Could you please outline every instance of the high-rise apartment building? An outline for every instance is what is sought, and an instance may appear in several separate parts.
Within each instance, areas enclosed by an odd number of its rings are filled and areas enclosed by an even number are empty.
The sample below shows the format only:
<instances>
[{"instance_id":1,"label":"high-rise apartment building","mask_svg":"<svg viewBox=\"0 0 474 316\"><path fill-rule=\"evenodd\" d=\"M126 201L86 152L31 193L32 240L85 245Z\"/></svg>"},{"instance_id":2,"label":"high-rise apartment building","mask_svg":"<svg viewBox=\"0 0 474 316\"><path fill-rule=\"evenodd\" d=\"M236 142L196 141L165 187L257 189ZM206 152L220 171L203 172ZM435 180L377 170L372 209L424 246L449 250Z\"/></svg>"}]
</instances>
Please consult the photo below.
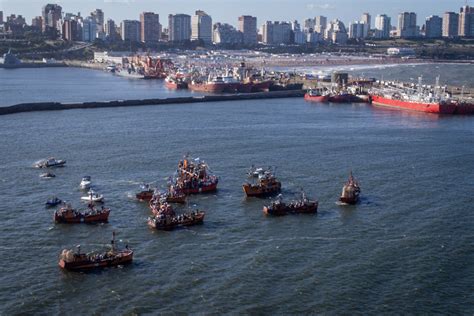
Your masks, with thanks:
<instances>
[{"instance_id":1,"label":"high-rise apartment building","mask_svg":"<svg viewBox=\"0 0 474 316\"><path fill-rule=\"evenodd\" d=\"M458 35L462 37L465 37L474 36L474 7L472 7L465 5L467 6L463 6L460 10L459 16Z\"/></svg>"},{"instance_id":2,"label":"high-rise apartment building","mask_svg":"<svg viewBox=\"0 0 474 316\"><path fill-rule=\"evenodd\" d=\"M140 40L140 21L134 20L123 20L121 24L121 37L123 41L130 42L139 42Z\"/></svg>"},{"instance_id":3,"label":"high-rise apartment building","mask_svg":"<svg viewBox=\"0 0 474 316\"><path fill-rule=\"evenodd\" d=\"M239 31L243 34L243 44L246 45L253 45L257 44L257 18L252 16L244 15L245 16L240 16L238 19L238 27Z\"/></svg>"},{"instance_id":4,"label":"high-rise apartment building","mask_svg":"<svg viewBox=\"0 0 474 316\"><path fill-rule=\"evenodd\" d=\"M324 34L327 26L327 18L323 16L316 16L315 19L315 27L314 31L320 33L320 34Z\"/></svg>"},{"instance_id":5,"label":"high-rise apartment building","mask_svg":"<svg viewBox=\"0 0 474 316\"><path fill-rule=\"evenodd\" d=\"M53 29L57 29L57 22L61 19L62 15L62 7L56 4L48 4L43 7L42 12L42 31L45 32L49 29L47 28Z\"/></svg>"},{"instance_id":6,"label":"high-rise apartment building","mask_svg":"<svg viewBox=\"0 0 474 316\"><path fill-rule=\"evenodd\" d=\"M86 42L92 42L95 40L97 32L97 26L96 19L93 17L89 16L82 21L82 40Z\"/></svg>"},{"instance_id":7,"label":"high-rise apartment building","mask_svg":"<svg viewBox=\"0 0 474 316\"><path fill-rule=\"evenodd\" d=\"M442 36L442 30L443 20L440 16L433 15L426 18L425 27L425 37L430 38L438 38Z\"/></svg>"},{"instance_id":8,"label":"high-rise apartment building","mask_svg":"<svg viewBox=\"0 0 474 316\"><path fill-rule=\"evenodd\" d=\"M361 21L356 21L349 24L349 38L354 39L361 39L366 37L366 33L367 25L365 22Z\"/></svg>"},{"instance_id":9,"label":"high-rise apartment building","mask_svg":"<svg viewBox=\"0 0 474 316\"><path fill-rule=\"evenodd\" d=\"M110 19L108 19L105 25L105 30L106 38L107 38L112 41L116 40L119 37L116 29L116 25L114 20Z\"/></svg>"},{"instance_id":10,"label":"high-rise apartment building","mask_svg":"<svg viewBox=\"0 0 474 316\"><path fill-rule=\"evenodd\" d=\"M212 18L202 10L196 11L194 16L191 17L191 40L202 40L206 44L212 43L213 32L212 23Z\"/></svg>"},{"instance_id":11,"label":"high-rise apartment building","mask_svg":"<svg viewBox=\"0 0 474 316\"><path fill-rule=\"evenodd\" d=\"M168 37L169 41L174 42L181 42L190 40L191 36L191 16L184 14L170 14L168 17L169 24L168 29L169 34Z\"/></svg>"},{"instance_id":12,"label":"high-rise apartment building","mask_svg":"<svg viewBox=\"0 0 474 316\"><path fill-rule=\"evenodd\" d=\"M363 37L366 38L368 37L369 32L371 29L371 15L368 13L363 13L361 19L360 23L361 22L365 24L363 32Z\"/></svg>"},{"instance_id":13,"label":"high-rise apartment building","mask_svg":"<svg viewBox=\"0 0 474 316\"><path fill-rule=\"evenodd\" d=\"M445 12L443 16L442 27L442 36L450 38L457 37L458 35L459 16L457 13L453 12Z\"/></svg>"},{"instance_id":14,"label":"high-rise apartment building","mask_svg":"<svg viewBox=\"0 0 474 316\"><path fill-rule=\"evenodd\" d=\"M40 31L42 30L43 20L42 16L37 16L32 19L31 26L38 31Z\"/></svg>"},{"instance_id":15,"label":"high-rise apartment building","mask_svg":"<svg viewBox=\"0 0 474 316\"><path fill-rule=\"evenodd\" d=\"M377 16L375 20L375 32L374 37L381 39L386 39L390 37L391 23L391 18L384 14L377 15Z\"/></svg>"},{"instance_id":16,"label":"high-rise apartment building","mask_svg":"<svg viewBox=\"0 0 474 316\"><path fill-rule=\"evenodd\" d=\"M63 21L62 28L62 38L66 41L74 41L78 40L78 35L77 37L78 30L78 26L77 28L78 22L74 19L67 19Z\"/></svg>"},{"instance_id":17,"label":"high-rise apartment building","mask_svg":"<svg viewBox=\"0 0 474 316\"><path fill-rule=\"evenodd\" d=\"M310 19L305 19L304 22L303 27L304 25L304 31L307 32L314 32L315 28L315 19L309 18Z\"/></svg>"},{"instance_id":18,"label":"high-rise apartment building","mask_svg":"<svg viewBox=\"0 0 474 316\"><path fill-rule=\"evenodd\" d=\"M0 11L0 24L3 24L4 23L3 16L3 11Z\"/></svg>"},{"instance_id":19,"label":"high-rise apartment building","mask_svg":"<svg viewBox=\"0 0 474 316\"><path fill-rule=\"evenodd\" d=\"M96 20L96 24L98 32L103 32L104 30L104 12L100 9L96 9L95 11L91 12L91 14L90 16L94 18Z\"/></svg>"},{"instance_id":20,"label":"high-rise apartment building","mask_svg":"<svg viewBox=\"0 0 474 316\"><path fill-rule=\"evenodd\" d=\"M418 28L416 22L417 16L416 18L416 13L412 12L404 12L399 14L398 19L398 36L402 38L408 38L417 37L418 35Z\"/></svg>"},{"instance_id":21,"label":"high-rise apartment building","mask_svg":"<svg viewBox=\"0 0 474 316\"><path fill-rule=\"evenodd\" d=\"M281 22L277 21L275 22L267 21L262 27L263 38L262 39L263 43L268 44L273 44L277 45L282 44L291 44L291 24L287 22Z\"/></svg>"},{"instance_id":22,"label":"high-rise apartment building","mask_svg":"<svg viewBox=\"0 0 474 316\"><path fill-rule=\"evenodd\" d=\"M144 12L140 14L140 38L141 42L146 43L156 43L160 40L161 36L161 30L159 20L159 15L152 12Z\"/></svg>"}]
</instances>

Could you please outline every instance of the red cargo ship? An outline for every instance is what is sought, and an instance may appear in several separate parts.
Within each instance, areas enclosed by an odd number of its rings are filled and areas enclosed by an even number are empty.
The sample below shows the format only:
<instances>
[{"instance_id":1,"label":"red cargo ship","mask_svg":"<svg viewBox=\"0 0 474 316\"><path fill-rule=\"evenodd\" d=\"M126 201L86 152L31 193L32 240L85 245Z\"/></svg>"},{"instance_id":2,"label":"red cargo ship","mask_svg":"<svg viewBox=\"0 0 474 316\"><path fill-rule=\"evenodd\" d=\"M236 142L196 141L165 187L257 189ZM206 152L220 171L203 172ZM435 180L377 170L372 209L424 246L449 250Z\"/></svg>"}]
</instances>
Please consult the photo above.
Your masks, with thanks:
<instances>
[{"instance_id":1,"label":"red cargo ship","mask_svg":"<svg viewBox=\"0 0 474 316\"><path fill-rule=\"evenodd\" d=\"M452 103L440 101L432 102L424 102L408 100L397 99L396 97L388 96L382 96L374 94L370 94L372 104L380 106L403 109L422 112L440 114L453 114L456 109L456 105Z\"/></svg>"}]
</instances>

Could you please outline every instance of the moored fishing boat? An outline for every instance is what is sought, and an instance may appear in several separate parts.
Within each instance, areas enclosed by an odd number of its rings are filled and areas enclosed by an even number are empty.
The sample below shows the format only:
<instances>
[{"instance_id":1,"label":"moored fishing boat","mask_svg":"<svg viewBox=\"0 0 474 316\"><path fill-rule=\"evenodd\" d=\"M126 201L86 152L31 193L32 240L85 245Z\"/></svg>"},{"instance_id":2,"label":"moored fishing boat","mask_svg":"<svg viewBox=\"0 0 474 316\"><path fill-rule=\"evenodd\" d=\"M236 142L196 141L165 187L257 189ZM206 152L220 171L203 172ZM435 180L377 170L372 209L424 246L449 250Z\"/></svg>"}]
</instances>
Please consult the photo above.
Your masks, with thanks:
<instances>
[{"instance_id":1,"label":"moored fishing boat","mask_svg":"<svg viewBox=\"0 0 474 316\"><path fill-rule=\"evenodd\" d=\"M186 89L188 88L188 84L184 79L179 77L167 76L165 79L165 86L170 89Z\"/></svg>"},{"instance_id":2,"label":"moored fishing boat","mask_svg":"<svg viewBox=\"0 0 474 316\"><path fill-rule=\"evenodd\" d=\"M328 102L329 100L329 94L321 89L311 89L304 95L304 99L308 101L315 102Z\"/></svg>"},{"instance_id":3,"label":"moored fishing boat","mask_svg":"<svg viewBox=\"0 0 474 316\"><path fill-rule=\"evenodd\" d=\"M318 201L314 200L309 200L303 192L301 197L299 200L295 200L288 203L283 202L280 194L275 201L272 201L270 205L263 207L263 212L268 215L281 216L289 214L313 214L317 212L318 205Z\"/></svg>"},{"instance_id":4,"label":"moored fishing boat","mask_svg":"<svg viewBox=\"0 0 474 316\"><path fill-rule=\"evenodd\" d=\"M452 101L448 93L442 93L439 84L439 77L435 80L437 81L434 89L428 88L422 84L422 77L419 77L418 85L408 86L398 84L386 83L382 87L372 88L369 92L371 102L373 105L386 107L394 109L398 109L437 114L454 114L456 110L456 103Z\"/></svg>"},{"instance_id":5,"label":"moored fishing boat","mask_svg":"<svg viewBox=\"0 0 474 316\"><path fill-rule=\"evenodd\" d=\"M348 204L355 204L359 201L360 189L359 183L357 182L353 176L351 170L348 181L345 184L342 190L342 193L339 200L343 203Z\"/></svg>"},{"instance_id":6,"label":"moored fishing boat","mask_svg":"<svg viewBox=\"0 0 474 316\"><path fill-rule=\"evenodd\" d=\"M80 246L77 246L77 251L69 249L64 249L59 256L59 266L64 269L73 271L86 270L90 270L100 268L110 267L122 265L130 263L133 261L133 250L129 249L128 245L123 249L116 249L115 234L114 231L110 250L102 253L81 253Z\"/></svg>"}]
</instances>

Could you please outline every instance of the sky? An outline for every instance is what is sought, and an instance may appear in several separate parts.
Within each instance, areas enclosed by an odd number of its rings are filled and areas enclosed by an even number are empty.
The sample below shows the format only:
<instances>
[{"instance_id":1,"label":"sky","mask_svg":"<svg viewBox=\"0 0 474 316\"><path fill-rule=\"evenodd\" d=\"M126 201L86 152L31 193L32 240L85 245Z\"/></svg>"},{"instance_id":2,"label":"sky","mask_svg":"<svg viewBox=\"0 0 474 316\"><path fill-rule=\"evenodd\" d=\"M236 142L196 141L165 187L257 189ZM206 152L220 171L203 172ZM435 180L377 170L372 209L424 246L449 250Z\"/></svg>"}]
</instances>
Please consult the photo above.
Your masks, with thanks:
<instances>
[{"instance_id":1,"label":"sky","mask_svg":"<svg viewBox=\"0 0 474 316\"><path fill-rule=\"evenodd\" d=\"M345 23L358 20L363 12L370 12L373 26L376 14L386 14L392 18L392 25L396 25L397 14L404 11L412 11L417 13L417 21L420 26L429 15L441 15L447 11L459 12L459 8L467 3L472 6L474 1L458 0L325 0L56 0L6 0L0 0L0 11L4 11L4 16L14 13L23 15L29 24L34 16L41 15L42 6L48 3L57 3L61 5L64 12L76 13L80 11L82 16L86 16L98 7L105 12L105 19L111 18L117 22L126 19L139 19L140 12L151 11L160 14L160 23L167 26L167 15L171 13L183 13L191 15L198 9L202 9L212 16L214 22L224 22L237 26L237 17L241 15L251 15L256 16L258 25L262 24L266 21L289 21L298 20L301 24L304 19L318 15L322 15L331 19L338 18Z\"/></svg>"}]
</instances>

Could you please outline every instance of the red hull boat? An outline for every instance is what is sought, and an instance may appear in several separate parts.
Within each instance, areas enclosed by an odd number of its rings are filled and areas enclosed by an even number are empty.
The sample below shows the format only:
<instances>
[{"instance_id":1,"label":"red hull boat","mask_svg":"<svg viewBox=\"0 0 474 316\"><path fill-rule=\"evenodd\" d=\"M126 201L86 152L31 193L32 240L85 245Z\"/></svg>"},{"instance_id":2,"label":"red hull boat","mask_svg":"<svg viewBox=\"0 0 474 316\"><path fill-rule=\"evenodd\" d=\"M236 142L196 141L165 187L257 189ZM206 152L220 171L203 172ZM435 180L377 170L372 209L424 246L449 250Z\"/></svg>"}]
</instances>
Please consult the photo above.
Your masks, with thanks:
<instances>
[{"instance_id":1,"label":"red hull boat","mask_svg":"<svg viewBox=\"0 0 474 316\"><path fill-rule=\"evenodd\" d=\"M453 103L448 103L440 102L432 103L414 102L395 99L390 98L372 94L371 99L372 104L380 106L388 107L392 108L409 110L428 113L441 114L453 114L456 109L456 105Z\"/></svg>"},{"instance_id":2,"label":"red hull boat","mask_svg":"<svg viewBox=\"0 0 474 316\"><path fill-rule=\"evenodd\" d=\"M69 207L61 208L54 213L54 221L57 223L68 223L72 224L77 223L95 223L108 222L108 218L110 213L110 209L104 208L97 210L93 207L89 210L84 212L80 212L76 210Z\"/></svg>"},{"instance_id":3,"label":"red hull boat","mask_svg":"<svg viewBox=\"0 0 474 316\"><path fill-rule=\"evenodd\" d=\"M181 227L186 227L196 225L203 224L205 213L201 211L193 212L181 215L175 216L157 216L153 218L148 218L148 223L149 227L159 230L172 230Z\"/></svg>"},{"instance_id":4,"label":"red hull boat","mask_svg":"<svg viewBox=\"0 0 474 316\"><path fill-rule=\"evenodd\" d=\"M80 247L79 245L77 253L72 250L64 249L60 255L59 265L62 269L74 271L82 271L128 264L132 262L133 258L133 250L127 248L122 250L116 250L115 247L115 233L111 243L112 247L111 250L101 254L86 254L80 252Z\"/></svg>"}]
</instances>

